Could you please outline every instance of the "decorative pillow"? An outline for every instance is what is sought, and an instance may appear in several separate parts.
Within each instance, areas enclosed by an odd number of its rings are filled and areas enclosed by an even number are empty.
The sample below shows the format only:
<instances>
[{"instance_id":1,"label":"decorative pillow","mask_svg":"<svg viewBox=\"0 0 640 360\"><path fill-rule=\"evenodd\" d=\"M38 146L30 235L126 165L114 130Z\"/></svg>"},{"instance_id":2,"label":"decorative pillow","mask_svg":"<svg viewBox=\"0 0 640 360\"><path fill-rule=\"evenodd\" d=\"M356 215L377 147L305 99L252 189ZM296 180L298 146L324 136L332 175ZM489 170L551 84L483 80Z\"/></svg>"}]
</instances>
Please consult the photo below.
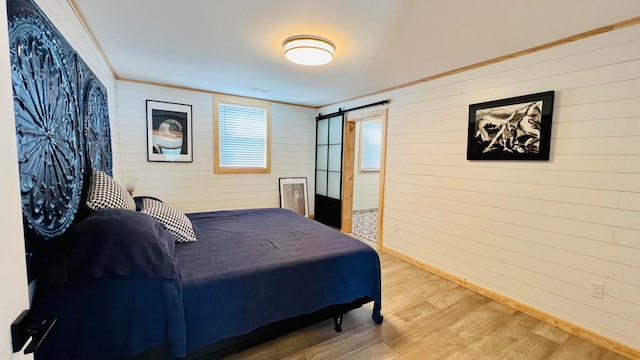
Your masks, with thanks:
<instances>
[{"instance_id":1,"label":"decorative pillow","mask_svg":"<svg viewBox=\"0 0 640 360\"><path fill-rule=\"evenodd\" d=\"M93 212L81 221L73 225L60 239L63 255L51 258L48 262L47 277L50 282L59 283L78 278L100 278L114 276L160 277L170 279L178 278L178 273L174 258L175 244L172 234L164 226L148 215L134 211L122 209L106 209Z\"/></svg>"},{"instance_id":2,"label":"decorative pillow","mask_svg":"<svg viewBox=\"0 0 640 360\"><path fill-rule=\"evenodd\" d=\"M164 202L160 199L155 197L147 196L134 196L133 198L135 202L137 211L141 211L143 205L142 204L143 199L147 198L161 202Z\"/></svg>"},{"instance_id":3,"label":"decorative pillow","mask_svg":"<svg viewBox=\"0 0 640 360\"><path fill-rule=\"evenodd\" d=\"M91 173L86 202L86 207L93 211L105 209L119 209L136 210L136 205L132 196L110 176L101 170L95 170Z\"/></svg>"},{"instance_id":4,"label":"decorative pillow","mask_svg":"<svg viewBox=\"0 0 640 360\"><path fill-rule=\"evenodd\" d=\"M191 221L180 211L162 202L148 198L143 198L141 212L149 215L165 226L168 231L172 233L176 242L192 242L197 240Z\"/></svg>"}]
</instances>

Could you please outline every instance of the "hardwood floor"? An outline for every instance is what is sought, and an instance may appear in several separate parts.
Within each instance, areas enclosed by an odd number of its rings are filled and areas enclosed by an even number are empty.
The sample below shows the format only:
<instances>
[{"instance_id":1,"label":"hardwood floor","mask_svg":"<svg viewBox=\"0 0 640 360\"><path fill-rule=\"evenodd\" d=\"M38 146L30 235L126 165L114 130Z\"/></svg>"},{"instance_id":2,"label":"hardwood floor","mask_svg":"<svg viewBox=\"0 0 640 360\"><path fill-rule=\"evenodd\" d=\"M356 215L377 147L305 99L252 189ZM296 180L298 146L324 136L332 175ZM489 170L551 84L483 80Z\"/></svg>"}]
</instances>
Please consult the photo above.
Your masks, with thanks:
<instances>
[{"instance_id":1,"label":"hardwood floor","mask_svg":"<svg viewBox=\"0 0 640 360\"><path fill-rule=\"evenodd\" d=\"M333 331L333 321L329 320L276 339L232 356L226 359L303 359L307 360L330 359L368 360L373 359L452 359L461 360L495 359L604 360L621 360L627 358L580 339L561 330L439 277L387 254L381 253L383 294L382 311L384 319L383 325L375 325L371 319L372 305L368 304L345 315L342 334Z\"/></svg>"}]
</instances>

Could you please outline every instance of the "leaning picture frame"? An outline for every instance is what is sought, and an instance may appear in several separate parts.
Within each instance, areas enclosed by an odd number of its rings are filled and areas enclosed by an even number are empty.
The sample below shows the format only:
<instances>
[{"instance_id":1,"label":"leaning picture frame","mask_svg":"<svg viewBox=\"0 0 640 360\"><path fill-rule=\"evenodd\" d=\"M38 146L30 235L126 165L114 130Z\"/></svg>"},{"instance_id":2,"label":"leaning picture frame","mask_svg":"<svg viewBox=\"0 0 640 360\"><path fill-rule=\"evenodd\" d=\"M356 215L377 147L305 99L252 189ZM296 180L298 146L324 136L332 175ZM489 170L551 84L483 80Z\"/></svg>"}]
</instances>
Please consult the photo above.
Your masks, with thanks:
<instances>
[{"instance_id":1,"label":"leaning picture frame","mask_svg":"<svg viewBox=\"0 0 640 360\"><path fill-rule=\"evenodd\" d=\"M467 160L549 160L550 154L551 131L554 95L554 91L544 92L473 104L469 105L468 126Z\"/></svg>"},{"instance_id":2,"label":"leaning picture frame","mask_svg":"<svg viewBox=\"0 0 640 360\"><path fill-rule=\"evenodd\" d=\"M309 208L307 192L307 177L288 177L288 178L279 178L280 208L286 208L306 217L309 217Z\"/></svg>"},{"instance_id":3,"label":"leaning picture frame","mask_svg":"<svg viewBox=\"0 0 640 360\"><path fill-rule=\"evenodd\" d=\"M192 139L192 109L191 105L151 100L146 100L146 106L147 128L147 160L151 162L193 162Z\"/></svg>"}]
</instances>

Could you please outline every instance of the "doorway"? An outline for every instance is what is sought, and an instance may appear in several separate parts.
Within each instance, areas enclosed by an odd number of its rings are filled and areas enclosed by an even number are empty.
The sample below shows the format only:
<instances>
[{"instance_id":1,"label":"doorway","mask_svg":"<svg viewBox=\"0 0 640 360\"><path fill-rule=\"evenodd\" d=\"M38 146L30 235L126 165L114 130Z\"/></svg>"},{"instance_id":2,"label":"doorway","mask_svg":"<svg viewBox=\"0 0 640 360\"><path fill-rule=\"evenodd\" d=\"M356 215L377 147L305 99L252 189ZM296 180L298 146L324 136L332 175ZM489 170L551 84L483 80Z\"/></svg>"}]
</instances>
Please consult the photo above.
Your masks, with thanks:
<instances>
[{"instance_id":1,"label":"doorway","mask_svg":"<svg viewBox=\"0 0 640 360\"><path fill-rule=\"evenodd\" d=\"M342 231L353 235L370 243L379 249L382 249L382 229L385 162L386 129L387 125L387 109L380 109L375 111L349 116L345 120L343 183L343 218Z\"/></svg>"}]
</instances>

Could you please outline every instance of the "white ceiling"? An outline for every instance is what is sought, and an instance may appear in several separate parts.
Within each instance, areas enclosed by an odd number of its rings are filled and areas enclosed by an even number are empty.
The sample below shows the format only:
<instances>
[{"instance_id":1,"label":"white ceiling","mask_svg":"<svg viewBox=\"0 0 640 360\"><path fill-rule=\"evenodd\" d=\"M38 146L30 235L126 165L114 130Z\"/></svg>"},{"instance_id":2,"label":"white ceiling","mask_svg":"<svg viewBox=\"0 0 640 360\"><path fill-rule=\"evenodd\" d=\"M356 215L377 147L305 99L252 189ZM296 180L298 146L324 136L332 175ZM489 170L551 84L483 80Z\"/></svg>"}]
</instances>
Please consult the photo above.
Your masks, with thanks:
<instances>
[{"instance_id":1,"label":"white ceiling","mask_svg":"<svg viewBox=\"0 0 640 360\"><path fill-rule=\"evenodd\" d=\"M70 0L80 13L119 78L218 92L317 107L389 89L445 72L541 45L624 20L640 16L640 0L309 0ZM282 43L288 36L309 34L328 38L337 45L333 63L317 67L307 67L290 63L283 56Z\"/></svg>"}]
</instances>

